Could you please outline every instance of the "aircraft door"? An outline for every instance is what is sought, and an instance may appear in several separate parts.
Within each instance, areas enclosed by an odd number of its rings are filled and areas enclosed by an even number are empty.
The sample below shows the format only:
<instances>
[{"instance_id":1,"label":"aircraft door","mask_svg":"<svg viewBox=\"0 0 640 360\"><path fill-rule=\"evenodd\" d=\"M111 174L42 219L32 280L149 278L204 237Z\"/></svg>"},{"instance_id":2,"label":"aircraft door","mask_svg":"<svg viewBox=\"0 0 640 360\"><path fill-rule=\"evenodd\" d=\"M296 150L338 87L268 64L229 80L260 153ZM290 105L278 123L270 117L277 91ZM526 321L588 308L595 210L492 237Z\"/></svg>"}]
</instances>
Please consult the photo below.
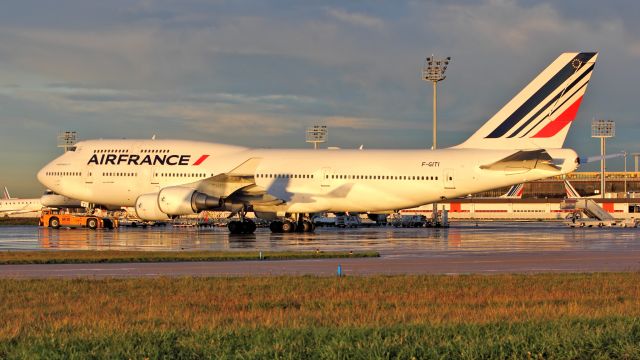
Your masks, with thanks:
<instances>
[{"instance_id":1,"label":"aircraft door","mask_svg":"<svg viewBox=\"0 0 640 360\"><path fill-rule=\"evenodd\" d=\"M321 169L320 176L320 187L323 188L329 188L330 186L330 180L331 168L327 167L325 167Z\"/></svg>"},{"instance_id":2,"label":"aircraft door","mask_svg":"<svg viewBox=\"0 0 640 360\"><path fill-rule=\"evenodd\" d=\"M454 178L455 178L453 169L444 169L443 175L444 187L446 189L455 189L455 185Z\"/></svg>"},{"instance_id":3,"label":"aircraft door","mask_svg":"<svg viewBox=\"0 0 640 360\"><path fill-rule=\"evenodd\" d=\"M151 184L155 185L159 184L160 180L160 175L159 171L161 171L157 168L151 168Z\"/></svg>"},{"instance_id":4,"label":"aircraft door","mask_svg":"<svg viewBox=\"0 0 640 360\"><path fill-rule=\"evenodd\" d=\"M86 170L82 172L82 175L86 184L93 184L94 180L93 180L96 175L94 170L95 170L92 165L87 165L85 169Z\"/></svg>"}]
</instances>

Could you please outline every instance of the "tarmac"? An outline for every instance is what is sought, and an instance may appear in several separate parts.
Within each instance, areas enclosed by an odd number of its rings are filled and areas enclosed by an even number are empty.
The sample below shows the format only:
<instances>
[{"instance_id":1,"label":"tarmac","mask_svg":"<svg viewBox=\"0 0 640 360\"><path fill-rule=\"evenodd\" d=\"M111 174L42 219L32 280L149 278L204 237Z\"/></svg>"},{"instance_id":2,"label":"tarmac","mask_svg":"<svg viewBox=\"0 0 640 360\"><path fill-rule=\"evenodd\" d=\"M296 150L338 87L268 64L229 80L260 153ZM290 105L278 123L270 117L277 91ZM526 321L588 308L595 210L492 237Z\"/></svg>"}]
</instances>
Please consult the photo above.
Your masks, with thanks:
<instances>
[{"instance_id":1,"label":"tarmac","mask_svg":"<svg viewBox=\"0 0 640 360\"><path fill-rule=\"evenodd\" d=\"M0 278L77 278L184 276L265 276L300 275L336 276L339 264L344 275L353 276L416 274L473 274L563 272L609 272L640 271L640 228L603 228L571 229L560 223L537 222L531 223L467 223L453 223L449 229L398 229L390 227L349 229L322 228L311 234L272 234L266 229L260 229L253 235L231 236L223 229L174 229L170 228L126 229L115 231L96 231L76 229L40 229L33 227L0 227L0 250L48 249L54 251L71 249L112 250L165 250L186 251L193 250L320 251L339 250L346 251L378 251L381 256L376 258L294 260L278 261L273 260L228 262L183 262L161 263L10 265L0 265Z\"/></svg>"}]
</instances>

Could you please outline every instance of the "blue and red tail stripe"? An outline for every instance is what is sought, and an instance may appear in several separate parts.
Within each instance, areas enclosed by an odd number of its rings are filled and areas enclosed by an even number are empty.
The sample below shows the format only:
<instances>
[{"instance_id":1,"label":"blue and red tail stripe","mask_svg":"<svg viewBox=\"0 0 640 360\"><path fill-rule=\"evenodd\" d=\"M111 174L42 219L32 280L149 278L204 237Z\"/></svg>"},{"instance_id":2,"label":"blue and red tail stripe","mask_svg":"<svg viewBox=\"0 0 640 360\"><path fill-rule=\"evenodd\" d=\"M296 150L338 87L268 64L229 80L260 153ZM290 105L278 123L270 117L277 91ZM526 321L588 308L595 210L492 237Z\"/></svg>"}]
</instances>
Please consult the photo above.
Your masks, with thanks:
<instances>
[{"instance_id":1,"label":"blue and red tail stripe","mask_svg":"<svg viewBox=\"0 0 640 360\"><path fill-rule=\"evenodd\" d=\"M577 55L571 60L560 70L517 109L503 122L485 138L499 138L503 136L513 129L517 124L537 107L555 91L559 87L578 71L579 71L598 53L592 52L585 52ZM528 125L528 123L520 126L514 134L515 136ZM588 69L582 74L582 78L592 71L592 63ZM576 79L567 89L574 86L582 79ZM545 107L549 107L554 101L549 101ZM529 122L536 118L536 116L531 116Z\"/></svg>"}]
</instances>

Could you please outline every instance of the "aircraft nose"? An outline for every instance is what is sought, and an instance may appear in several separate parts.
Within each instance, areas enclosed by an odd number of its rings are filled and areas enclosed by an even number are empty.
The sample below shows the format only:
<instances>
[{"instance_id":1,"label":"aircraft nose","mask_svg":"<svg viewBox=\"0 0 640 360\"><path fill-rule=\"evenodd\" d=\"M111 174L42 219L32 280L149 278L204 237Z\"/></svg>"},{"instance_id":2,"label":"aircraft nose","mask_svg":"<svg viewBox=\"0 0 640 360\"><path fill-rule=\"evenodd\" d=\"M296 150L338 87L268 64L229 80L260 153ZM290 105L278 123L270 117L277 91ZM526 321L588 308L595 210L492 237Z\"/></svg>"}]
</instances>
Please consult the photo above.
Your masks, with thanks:
<instances>
[{"instance_id":1,"label":"aircraft nose","mask_svg":"<svg viewBox=\"0 0 640 360\"><path fill-rule=\"evenodd\" d=\"M46 187L49 187L48 180L47 171L48 173L48 168L49 166L48 165L44 167L37 173L37 178L40 183Z\"/></svg>"}]
</instances>

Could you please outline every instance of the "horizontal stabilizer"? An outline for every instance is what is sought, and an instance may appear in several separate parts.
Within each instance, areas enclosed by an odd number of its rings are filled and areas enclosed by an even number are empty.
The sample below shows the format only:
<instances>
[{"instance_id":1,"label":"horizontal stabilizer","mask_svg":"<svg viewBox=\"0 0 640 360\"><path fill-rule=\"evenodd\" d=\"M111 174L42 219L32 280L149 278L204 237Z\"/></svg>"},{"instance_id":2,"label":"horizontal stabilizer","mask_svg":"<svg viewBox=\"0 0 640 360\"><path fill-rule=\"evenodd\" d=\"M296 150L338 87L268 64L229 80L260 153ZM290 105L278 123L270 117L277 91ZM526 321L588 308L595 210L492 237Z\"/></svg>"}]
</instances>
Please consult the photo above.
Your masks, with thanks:
<instances>
[{"instance_id":1,"label":"horizontal stabilizer","mask_svg":"<svg viewBox=\"0 0 640 360\"><path fill-rule=\"evenodd\" d=\"M554 164L551 156L543 149L538 150L524 151L519 151L496 162L489 164L480 166L480 168L484 170L501 171L526 171L534 169L553 171L559 171L561 168Z\"/></svg>"}]
</instances>

